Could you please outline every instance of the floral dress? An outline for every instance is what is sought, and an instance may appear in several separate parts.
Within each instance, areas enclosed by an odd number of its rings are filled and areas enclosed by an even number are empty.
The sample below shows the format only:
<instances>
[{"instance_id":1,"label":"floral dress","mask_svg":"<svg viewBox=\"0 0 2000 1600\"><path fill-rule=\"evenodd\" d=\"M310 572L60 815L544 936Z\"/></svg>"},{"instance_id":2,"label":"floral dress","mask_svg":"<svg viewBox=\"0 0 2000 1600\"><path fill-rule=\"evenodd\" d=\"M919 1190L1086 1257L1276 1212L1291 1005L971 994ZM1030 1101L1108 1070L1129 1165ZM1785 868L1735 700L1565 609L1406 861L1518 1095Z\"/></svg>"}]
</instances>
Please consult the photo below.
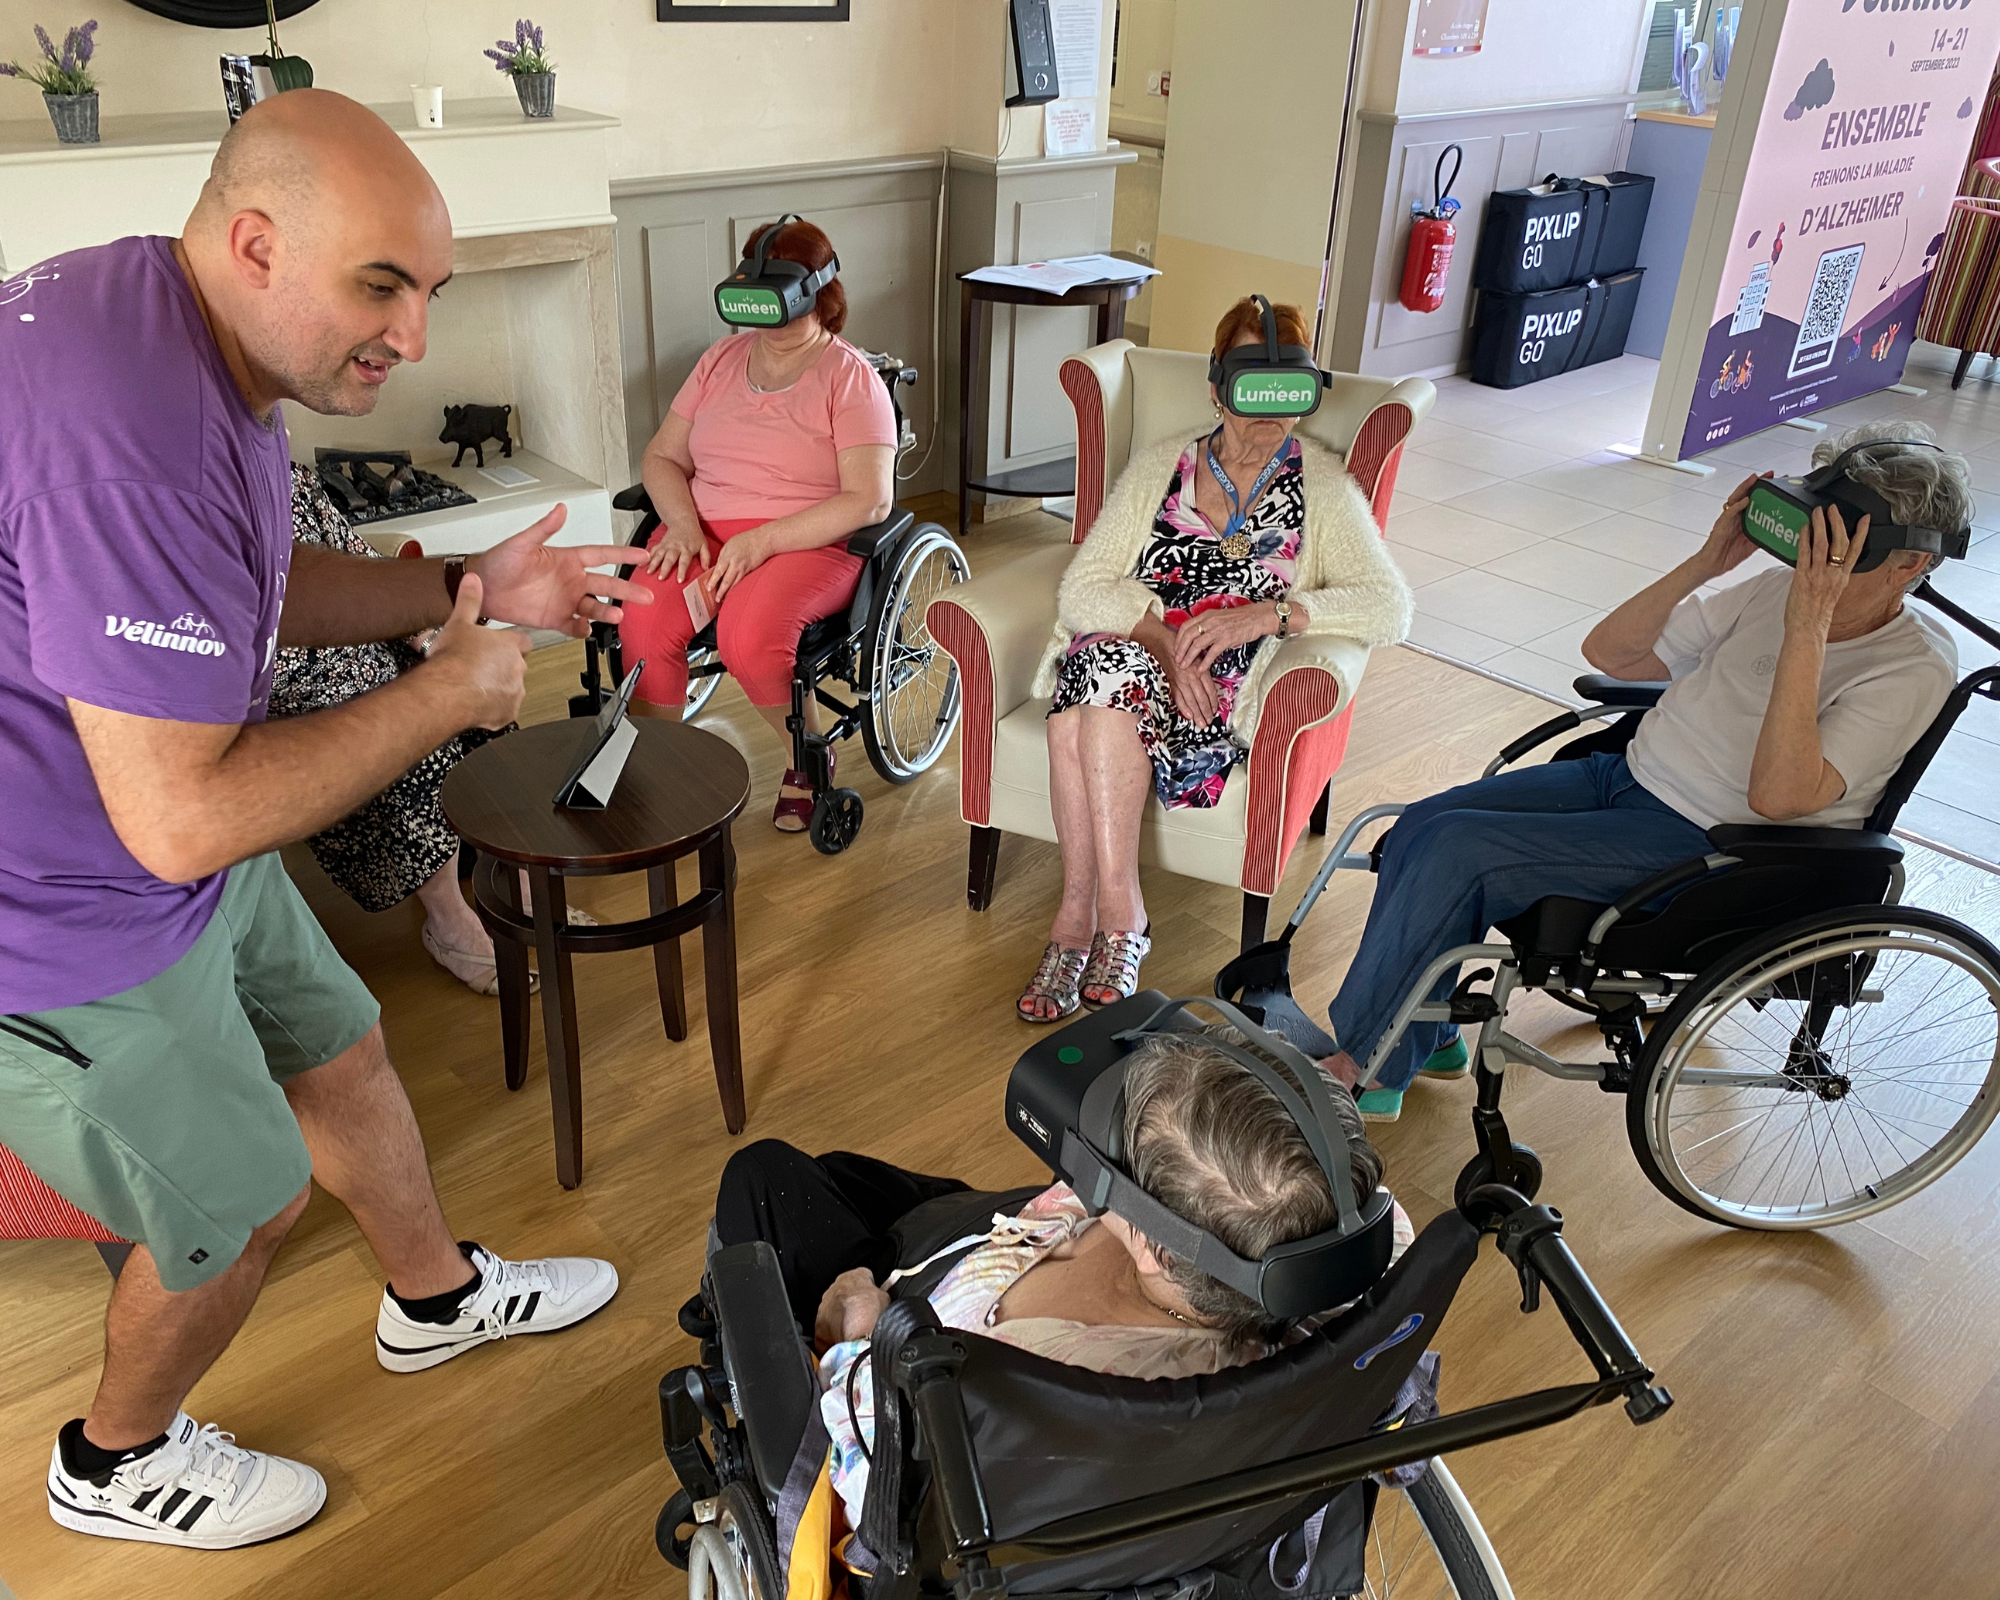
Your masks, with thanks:
<instances>
[{"instance_id":1,"label":"floral dress","mask_svg":"<svg viewBox=\"0 0 2000 1600\"><path fill-rule=\"evenodd\" d=\"M1166 626L1177 629L1197 613L1284 598L1292 588L1305 521L1302 455L1297 439L1288 440L1286 457L1240 530L1251 539L1248 555L1238 559L1225 553L1220 532L1195 507L1196 474L1205 469L1206 438L1196 440L1182 453L1154 521L1152 537L1139 557L1134 575L1161 599ZM1153 764L1157 796L1167 807L1214 807L1221 798L1229 772L1247 753L1226 726L1261 639L1224 650L1208 664L1219 698L1214 721L1195 725L1174 705L1168 676L1140 642L1111 633L1077 635L1062 662L1049 715L1085 704L1126 711L1136 715L1142 744Z\"/></svg>"},{"instance_id":2,"label":"floral dress","mask_svg":"<svg viewBox=\"0 0 2000 1600\"><path fill-rule=\"evenodd\" d=\"M406 899L458 853L460 841L443 816L440 797L443 781L458 761L496 735L474 727L453 736L356 811L306 841L320 866L362 909L379 913ZM392 682L423 659L409 641L394 640L353 646L285 647L277 651L267 714L274 719L330 708ZM351 555L375 557L378 553L353 530L328 497L312 468L292 465L293 542L327 547Z\"/></svg>"}]
</instances>

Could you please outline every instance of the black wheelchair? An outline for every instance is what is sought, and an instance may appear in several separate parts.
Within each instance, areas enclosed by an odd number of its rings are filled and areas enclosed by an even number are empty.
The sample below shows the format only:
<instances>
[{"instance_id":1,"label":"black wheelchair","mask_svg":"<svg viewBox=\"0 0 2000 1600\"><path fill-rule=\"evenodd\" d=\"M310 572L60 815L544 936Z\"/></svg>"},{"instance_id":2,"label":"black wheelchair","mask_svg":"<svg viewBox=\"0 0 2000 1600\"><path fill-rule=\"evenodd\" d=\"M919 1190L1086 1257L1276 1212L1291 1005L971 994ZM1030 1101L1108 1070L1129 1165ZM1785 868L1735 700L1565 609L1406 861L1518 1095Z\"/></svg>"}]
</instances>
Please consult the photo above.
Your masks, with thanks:
<instances>
[{"instance_id":1,"label":"black wheelchair","mask_svg":"<svg viewBox=\"0 0 2000 1600\"><path fill-rule=\"evenodd\" d=\"M1514 1063L1625 1096L1628 1140L1645 1175L1677 1205L1721 1223L1755 1229L1813 1229L1855 1220L1891 1206L1938 1179L1972 1148L2000 1111L2000 948L1953 917L1902 905L1904 851L1889 829L1972 696L2000 700L2000 666L1968 674L1909 751L1863 829L1723 825L1708 831L1712 851L1648 877L1610 905L1550 896L1497 928L1506 943L1463 945L1441 955L1413 986L1363 1070L1366 1081L1411 1021L1475 1025L1476 1153L1457 1179L1458 1197L1495 1180L1533 1196L1542 1176L1535 1152L1511 1139L1499 1107L1504 1069ZM1291 939L1334 870L1377 870L1383 842L1357 854L1361 831L1406 809L1388 804L1365 809L1345 828L1280 938L1241 955L1218 974L1216 991L1318 1058L1334 1043L1293 1001L1287 964ZM1556 751L1555 761L1623 750L1666 686L1586 675L1574 687L1593 707L1549 719L1506 746L1484 770L1487 777L1588 721L1615 720ZM1520 989L1540 990L1595 1021L1612 1059L1589 1063L1561 1062L1506 1030L1508 1003ZM2000 649L2000 635L1924 584L1913 592ZM1430 998L1450 973L1479 962L1445 999Z\"/></svg>"},{"instance_id":2,"label":"black wheelchair","mask_svg":"<svg viewBox=\"0 0 2000 1600\"><path fill-rule=\"evenodd\" d=\"M925 616L930 601L971 576L963 551L943 528L899 507L887 519L853 533L845 548L867 562L848 608L808 626L801 635L794 667L787 725L793 740L792 766L810 779L814 799L808 834L816 850L831 856L848 848L862 825L865 806L857 790L833 785L829 751L860 731L871 766L889 784L906 784L935 763L957 726L962 704L955 662L929 634ZM600 623L590 629L580 693L568 700L571 716L593 716L624 676L623 654L616 629ZM691 721L708 702L724 673L712 620L688 645L689 687L684 717ZM628 543L644 547L661 522L642 483L614 495L613 506L641 517ZM898 390L917 374L894 357L871 355L869 359L889 389L900 436L907 435ZM809 699L834 713L835 723L824 733L808 733L804 714ZM844 684L854 698L844 702L820 686L828 678Z\"/></svg>"},{"instance_id":3,"label":"black wheelchair","mask_svg":"<svg viewBox=\"0 0 2000 1600\"><path fill-rule=\"evenodd\" d=\"M858 1544L844 1553L857 1600L911 1600L919 1594L981 1600L1033 1595L1058 1600L1311 1600L1334 1596L1451 1595L1466 1600L1512 1600L1504 1570L1468 1500L1438 1456L1544 1427L1617 1399L1640 1425L1673 1405L1574 1257L1558 1212L1502 1185L1485 1184L1436 1219L1362 1299L1275 1355L1206 1377L1149 1381L1109 1376L943 1327L923 1295L943 1273L940 1265L901 1287L871 1336L876 1428ZM667 1373L659 1388L665 1448L683 1487L659 1515L655 1540L666 1559L688 1570L690 1600L783 1600L800 1504L826 1455L814 1358L790 1308L775 1252L759 1241L712 1254L700 1297L701 1361ZM1439 1415L1432 1340L1486 1233L1519 1276L1525 1312L1548 1293L1596 1371L1592 1378ZM1041 1186L999 1195L956 1195L926 1204L899 1231L907 1260L985 1227L992 1211L1017 1209ZM1115 1029L1137 1023L1165 997L1146 991L1071 1027Z\"/></svg>"}]
</instances>

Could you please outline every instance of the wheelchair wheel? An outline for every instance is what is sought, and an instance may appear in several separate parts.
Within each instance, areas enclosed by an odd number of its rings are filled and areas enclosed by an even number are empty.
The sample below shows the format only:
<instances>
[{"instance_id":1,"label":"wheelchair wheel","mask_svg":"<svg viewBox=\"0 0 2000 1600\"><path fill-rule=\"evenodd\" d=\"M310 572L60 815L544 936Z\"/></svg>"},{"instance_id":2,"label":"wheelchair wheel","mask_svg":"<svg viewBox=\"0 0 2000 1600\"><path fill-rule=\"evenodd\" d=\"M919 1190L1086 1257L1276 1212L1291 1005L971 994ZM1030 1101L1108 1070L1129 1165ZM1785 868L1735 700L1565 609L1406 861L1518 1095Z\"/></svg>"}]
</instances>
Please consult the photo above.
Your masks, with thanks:
<instances>
[{"instance_id":1,"label":"wheelchair wheel","mask_svg":"<svg viewBox=\"0 0 2000 1600\"><path fill-rule=\"evenodd\" d=\"M1785 1230L1820 1228L1880 1212L1938 1179L1971 1149L2000 1111L2000 951L1977 932L1943 915L1902 907L1849 907L1795 922L1742 947L1697 977L1650 1030L1627 1095L1628 1135L1639 1164L1666 1195L1695 1213L1738 1227Z\"/></svg>"},{"instance_id":2,"label":"wheelchair wheel","mask_svg":"<svg viewBox=\"0 0 2000 1600\"><path fill-rule=\"evenodd\" d=\"M1513 1600L1513 1592L1495 1552L1468 1500L1440 1459L1433 1459L1422 1477L1407 1490L1383 1489L1377 1496L1365 1549L1365 1585L1355 1600Z\"/></svg>"},{"instance_id":3,"label":"wheelchair wheel","mask_svg":"<svg viewBox=\"0 0 2000 1600\"><path fill-rule=\"evenodd\" d=\"M840 788L822 793L815 801L808 824L809 837L816 850L823 854L834 855L842 852L850 845L860 829L864 815L863 799L854 789Z\"/></svg>"},{"instance_id":4,"label":"wheelchair wheel","mask_svg":"<svg viewBox=\"0 0 2000 1600\"><path fill-rule=\"evenodd\" d=\"M719 652L711 648L697 648L690 646L687 658L690 671L683 720L692 721L711 699L722 681L723 674L715 673L703 676L694 676L695 669L710 664L720 664Z\"/></svg>"},{"instance_id":5,"label":"wheelchair wheel","mask_svg":"<svg viewBox=\"0 0 2000 1600\"><path fill-rule=\"evenodd\" d=\"M861 728L871 765L889 783L905 784L935 763L956 728L961 708L956 663L929 633L925 613L930 602L971 575L965 555L941 527L922 523L905 539L894 568L875 596L865 645L867 681L858 687L868 696L869 713Z\"/></svg>"},{"instance_id":6,"label":"wheelchair wheel","mask_svg":"<svg viewBox=\"0 0 2000 1600\"><path fill-rule=\"evenodd\" d=\"M771 1517L752 1488L741 1481L725 1485L717 1499L715 1520L697 1526L689 1545L688 1600L785 1600L785 1588L780 1576Z\"/></svg>"}]
</instances>

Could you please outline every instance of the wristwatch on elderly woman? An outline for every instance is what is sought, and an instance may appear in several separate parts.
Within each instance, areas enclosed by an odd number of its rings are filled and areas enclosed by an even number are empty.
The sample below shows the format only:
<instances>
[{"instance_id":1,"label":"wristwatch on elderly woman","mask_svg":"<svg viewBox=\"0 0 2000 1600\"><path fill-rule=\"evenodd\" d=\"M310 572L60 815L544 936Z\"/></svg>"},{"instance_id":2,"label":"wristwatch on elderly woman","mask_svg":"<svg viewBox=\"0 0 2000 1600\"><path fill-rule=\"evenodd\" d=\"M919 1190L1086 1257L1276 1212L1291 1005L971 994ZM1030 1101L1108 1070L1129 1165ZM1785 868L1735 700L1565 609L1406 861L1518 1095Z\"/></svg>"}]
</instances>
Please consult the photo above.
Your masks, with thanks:
<instances>
[{"instance_id":1,"label":"wristwatch on elderly woman","mask_svg":"<svg viewBox=\"0 0 2000 1600\"><path fill-rule=\"evenodd\" d=\"M1276 637L1280 640L1286 639L1289 634L1290 619L1293 609L1289 600L1281 599L1274 602L1274 608L1279 624Z\"/></svg>"}]
</instances>

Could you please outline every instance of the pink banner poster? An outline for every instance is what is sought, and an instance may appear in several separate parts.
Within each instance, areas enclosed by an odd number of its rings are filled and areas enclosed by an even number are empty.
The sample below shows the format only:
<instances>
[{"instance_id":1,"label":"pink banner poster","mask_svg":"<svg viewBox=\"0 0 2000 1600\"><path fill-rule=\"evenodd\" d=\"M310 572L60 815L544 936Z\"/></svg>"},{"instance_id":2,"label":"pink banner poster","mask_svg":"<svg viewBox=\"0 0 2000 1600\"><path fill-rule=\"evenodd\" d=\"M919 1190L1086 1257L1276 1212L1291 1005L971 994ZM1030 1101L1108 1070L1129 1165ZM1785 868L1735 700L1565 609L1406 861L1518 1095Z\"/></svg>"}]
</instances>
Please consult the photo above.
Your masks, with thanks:
<instances>
[{"instance_id":1,"label":"pink banner poster","mask_svg":"<svg viewBox=\"0 0 2000 1600\"><path fill-rule=\"evenodd\" d=\"M1892 0L1790 0L1735 220L1734 232L1680 451L1684 457L1898 382L2000 44L2000 6L1944 3L1891 10Z\"/></svg>"}]
</instances>

